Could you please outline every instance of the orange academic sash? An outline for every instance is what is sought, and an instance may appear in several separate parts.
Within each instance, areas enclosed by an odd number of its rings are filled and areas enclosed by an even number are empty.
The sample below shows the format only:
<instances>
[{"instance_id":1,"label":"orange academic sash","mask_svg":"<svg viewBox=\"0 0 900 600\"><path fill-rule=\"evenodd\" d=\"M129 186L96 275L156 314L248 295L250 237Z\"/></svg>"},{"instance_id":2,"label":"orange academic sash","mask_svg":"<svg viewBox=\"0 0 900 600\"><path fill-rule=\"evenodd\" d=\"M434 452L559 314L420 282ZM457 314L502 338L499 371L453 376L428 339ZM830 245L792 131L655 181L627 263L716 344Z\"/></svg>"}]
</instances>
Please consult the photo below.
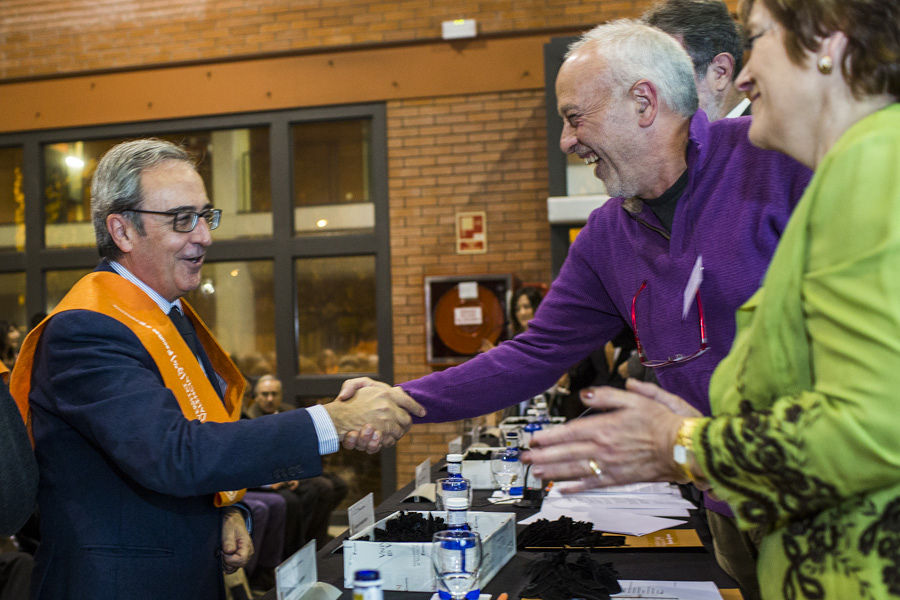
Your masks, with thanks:
<instances>
[{"instance_id":1,"label":"orange academic sash","mask_svg":"<svg viewBox=\"0 0 900 600\"><path fill-rule=\"evenodd\" d=\"M57 306L25 339L12 373L10 390L31 433L31 417L28 402L35 351L41 334L49 319L60 312L71 310L87 310L103 314L119 321L133 332L153 359L163 378L164 384L174 395L185 417L190 420L221 422L236 421L240 416L241 404L245 382L237 368L187 302L181 300L184 313L194 325L198 339L206 351L215 371L225 380L227 387L223 404L193 353L171 320L143 290L114 272L91 272L77 282ZM217 492L215 500L216 507L232 504L243 497L245 490Z\"/></svg>"},{"instance_id":2,"label":"orange academic sash","mask_svg":"<svg viewBox=\"0 0 900 600\"><path fill-rule=\"evenodd\" d=\"M0 379L4 383L8 383L8 381L10 376L8 367L0 360Z\"/></svg>"}]
</instances>

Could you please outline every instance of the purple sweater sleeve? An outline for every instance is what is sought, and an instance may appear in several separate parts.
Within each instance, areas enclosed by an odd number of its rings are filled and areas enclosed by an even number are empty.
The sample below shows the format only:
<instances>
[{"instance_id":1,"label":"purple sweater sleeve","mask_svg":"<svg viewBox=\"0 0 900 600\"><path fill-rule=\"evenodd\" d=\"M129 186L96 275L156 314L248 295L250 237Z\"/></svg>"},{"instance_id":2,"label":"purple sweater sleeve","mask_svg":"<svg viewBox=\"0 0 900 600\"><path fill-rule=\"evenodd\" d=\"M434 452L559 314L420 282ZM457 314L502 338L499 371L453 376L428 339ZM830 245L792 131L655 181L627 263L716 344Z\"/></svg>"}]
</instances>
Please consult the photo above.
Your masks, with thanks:
<instances>
[{"instance_id":1,"label":"purple sweater sleeve","mask_svg":"<svg viewBox=\"0 0 900 600\"><path fill-rule=\"evenodd\" d=\"M428 410L427 416L416 422L442 422L486 414L530 398L550 388L566 370L617 334L624 324L592 265L602 264L603 258L595 256L590 240L597 227L597 220L592 218L577 238L561 271L530 323L528 331L461 365L404 383L401 387Z\"/></svg>"}]
</instances>

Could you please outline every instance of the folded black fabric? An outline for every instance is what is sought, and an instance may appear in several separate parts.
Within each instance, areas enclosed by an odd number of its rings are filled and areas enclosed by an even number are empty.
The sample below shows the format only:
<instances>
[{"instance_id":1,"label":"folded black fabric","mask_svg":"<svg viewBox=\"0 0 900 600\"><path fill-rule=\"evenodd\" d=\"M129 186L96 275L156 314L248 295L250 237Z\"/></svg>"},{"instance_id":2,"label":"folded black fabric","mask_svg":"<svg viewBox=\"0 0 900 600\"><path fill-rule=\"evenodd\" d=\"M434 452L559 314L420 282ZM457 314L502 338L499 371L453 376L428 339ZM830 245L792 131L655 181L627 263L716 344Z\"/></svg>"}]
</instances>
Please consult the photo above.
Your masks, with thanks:
<instances>
[{"instance_id":1,"label":"folded black fabric","mask_svg":"<svg viewBox=\"0 0 900 600\"><path fill-rule=\"evenodd\" d=\"M611 594L621 593L621 588L617 580L618 575L611 563L600 563L592 559L587 552L578 553L577 559L571 560L572 552L544 553L542 559L534 563L530 569L532 574L528 583L520 592L521 597L538 598L545 600L568 600L572 598L582 598L586 600L608 600Z\"/></svg>"},{"instance_id":2,"label":"folded black fabric","mask_svg":"<svg viewBox=\"0 0 900 600\"><path fill-rule=\"evenodd\" d=\"M399 516L385 522L385 529L374 529L375 542L431 542L434 534L447 529L445 519L429 514L427 518L419 513L410 513L403 511Z\"/></svg>"},{"instance_id":3,"label":"folded black fabric","mask_svg":"<svg viewBox=\"0 0 900 600\"><path fill-rule=\"evenodd\" d=\"M593 531L593 526L591 522L574 521L571 517L564 516L554 521L541 519L527 526L518 536L518 550L536 547L559 547L563 546L586 547L607 547L624 545L626 536L605 534L601 532Z\"/></svg>"}]
</instances>

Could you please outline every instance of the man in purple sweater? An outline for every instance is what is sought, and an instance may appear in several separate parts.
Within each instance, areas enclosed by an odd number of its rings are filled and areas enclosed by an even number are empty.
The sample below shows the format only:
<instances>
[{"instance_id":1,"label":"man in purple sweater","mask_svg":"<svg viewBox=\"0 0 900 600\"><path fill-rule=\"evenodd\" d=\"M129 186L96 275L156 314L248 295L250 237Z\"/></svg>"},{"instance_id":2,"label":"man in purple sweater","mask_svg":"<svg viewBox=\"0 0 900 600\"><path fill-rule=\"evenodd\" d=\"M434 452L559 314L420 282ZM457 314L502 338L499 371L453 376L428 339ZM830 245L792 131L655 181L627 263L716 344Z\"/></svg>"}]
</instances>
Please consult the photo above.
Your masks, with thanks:
<instances>
[{"instance_id":1,"label":"man in purple sweater","mask_svg":"<svg viewBox=\"0 0 900 600\"><path fill-rule=\"evenodd\" d=\"M754 148L747 140L749 117L710 122L698 106L690 58L672 37L634 21L619 21L597 27L572 46L556 80L558 111L564 122L560 148L596 165L594 175L603 180L612 198L594 212L570 249L567 260L525 333L462 365L387 389L386 394L408 393L429 411L421 421L448 421L485 414L534 396L551 386L563 372L626 326L636 328L643 362L654 367L660 384L709 415L708 383L715 366L729 351L735 333L734 312L757 289L791 212L809 180L810 171L783 155ZM708 504L717 530L721 519L734 535L717 535L717 558L751 596L755 581L753 541L737 533L725 507ZM372 380L350 380L339 397L345 397Z\"/></svg>"}]
</instances>

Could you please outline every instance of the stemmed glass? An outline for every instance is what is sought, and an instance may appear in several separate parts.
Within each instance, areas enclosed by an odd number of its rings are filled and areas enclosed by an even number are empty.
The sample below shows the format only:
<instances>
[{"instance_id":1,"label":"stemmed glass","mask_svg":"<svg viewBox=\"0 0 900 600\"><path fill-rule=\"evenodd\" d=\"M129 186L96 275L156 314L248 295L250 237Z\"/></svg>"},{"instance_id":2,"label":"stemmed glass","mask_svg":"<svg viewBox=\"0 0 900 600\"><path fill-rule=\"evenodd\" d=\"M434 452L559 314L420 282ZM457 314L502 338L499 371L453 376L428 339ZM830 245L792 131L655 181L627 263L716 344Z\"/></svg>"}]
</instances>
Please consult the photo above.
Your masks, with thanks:
<instances>
[{"instance_id":1,"label":"stemmed glass","mask_svg":"<svg viewBox=\"0 0 900 600\"><path fill-rule=\"evenodd\" d=\"M462 600L470 592L478 588L478 579L482 556L482 546L480 537L476 532L463 530L439 531L433 537L431 554L433 570L437 582L436 589L441 600Z\"/></svg>"},{"instance_id":2,"label":"stemmed glass","mask_svg":"<svg viewBox=\"0 0 900 600\"><path fill-rule=\"evenodd\" d=\"M501 450L493 451L491 455L491 471L495 481L501 489L504 498L510 498L509 490L514 484L518 483L522 485L523 470L518 451L511 448Z\"/></svg>"}]
</instances>

